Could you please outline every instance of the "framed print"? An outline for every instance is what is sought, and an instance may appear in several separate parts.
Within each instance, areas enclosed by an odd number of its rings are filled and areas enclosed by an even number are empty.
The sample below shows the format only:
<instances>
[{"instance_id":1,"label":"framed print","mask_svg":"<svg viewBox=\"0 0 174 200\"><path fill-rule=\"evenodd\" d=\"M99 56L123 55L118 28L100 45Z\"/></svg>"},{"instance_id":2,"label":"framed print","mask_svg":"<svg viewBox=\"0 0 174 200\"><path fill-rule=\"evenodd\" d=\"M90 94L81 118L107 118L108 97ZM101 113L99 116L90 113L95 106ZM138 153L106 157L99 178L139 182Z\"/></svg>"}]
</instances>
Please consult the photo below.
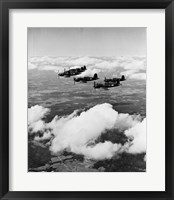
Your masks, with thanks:
<instances>
[{"instance_id":1,"label":"framed print","mask_svg":"<svg viewBox=\"0 0 174 200\"><path fill-rule=\"evenodd\" d=\"M173 68L173 1L160 1L150 2L146 0L140 1L69 1L45 1L13 0L11 1L1 1L1 80L1 118L0 122L1 132L1 165L1 188L0 193L2 199L47 199L58 198L71 199L78 198L127 199L131 198L144 199L173 199L173 129L172 121L173 117Z\"/></svg>"}]
</instances>

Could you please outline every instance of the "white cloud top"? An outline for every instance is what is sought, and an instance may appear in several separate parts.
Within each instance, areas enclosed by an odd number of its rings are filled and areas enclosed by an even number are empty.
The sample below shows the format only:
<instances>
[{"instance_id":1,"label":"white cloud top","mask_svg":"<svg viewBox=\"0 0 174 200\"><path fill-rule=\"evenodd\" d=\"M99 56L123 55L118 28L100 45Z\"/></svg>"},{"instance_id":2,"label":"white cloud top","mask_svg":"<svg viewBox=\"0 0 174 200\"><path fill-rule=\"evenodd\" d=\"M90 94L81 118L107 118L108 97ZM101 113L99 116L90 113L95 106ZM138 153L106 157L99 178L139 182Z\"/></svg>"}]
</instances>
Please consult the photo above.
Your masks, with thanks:
<instances>
[{"instance_id":1,"label":"white cloud top","mask_svg":"<svg viewBox=\"0 0 174 200\"><path fill-rule=\"evenodd\" d=\"M104 72L109 71L113 73L113 74L118 72L124 74L127 78L132 79L145 80L146 78L146 59L147 58L138 56L120 57L92 57L87 56L83 57L33 57L29 58L28 65L28 69L31 70L35 69L42 70L49 70L57 72L61 72L65 69L81 67L85 65L86 65L88 70L102 71Z\"/></svg>"},{"instance_id":2,"label":"white cloud top","mask_svg":"<svg viewBox=\"0 0 174 200\"><path fill-rule=\"evenodd\" d=\"M146 152L146 118L142 122L142 118L138 115L120 114L112 108L112 104L104 103L95 106L86 111L84 111L79 115L77 115L77 111L75 111L70 115L62 117L55 116L53 120L49 123L45 123L42 119L48 112L48 109L42 107L37 105L33 107L29 108L29 127L31 131L30 135L31 134L36 134L35 140L44 140L52 137L53 133L54 137L51 144L50 150L55 153L57 153L66 149L70 151L78 154L82 154L88 158L100 160L113 157L115 154L124 152L135 153L139 153ZM118 129L122 131L129 139L124 145L113 143L109 141L95 143L96 139L100 137L105 131ZM37 130L43 133L42 137L37 137ZM34 113L37 115L35 117Z\"/></svg>"}]
</instances>

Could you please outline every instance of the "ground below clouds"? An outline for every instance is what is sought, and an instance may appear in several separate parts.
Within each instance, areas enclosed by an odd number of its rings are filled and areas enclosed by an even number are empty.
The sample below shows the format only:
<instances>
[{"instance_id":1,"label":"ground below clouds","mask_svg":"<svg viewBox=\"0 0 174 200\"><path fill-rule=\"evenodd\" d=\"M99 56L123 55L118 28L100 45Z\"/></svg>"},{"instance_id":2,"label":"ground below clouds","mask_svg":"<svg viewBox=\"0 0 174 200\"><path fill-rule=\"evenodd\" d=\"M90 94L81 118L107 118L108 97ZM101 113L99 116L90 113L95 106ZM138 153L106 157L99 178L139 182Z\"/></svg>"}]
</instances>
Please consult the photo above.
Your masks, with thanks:
<instances>
[{"instance_id":1,"label":"ground below clouds","mask_svg":"<svg viewBox=\"0 0 174 200\"><path fill-rule=\"evenodd\" d=\"M123 154L116 155L110 159L107 159L100 161L85 159L83 155L79 155L70 152L64 151L60 153L56 156L51 154L47 145L43 144L42 142L34 141L30 141L28 144L28 150L29 148L28 155L29 159L28 166L29 171L34 172L105 172L142 172L146 172L146 163L144 160L145 153L137 154L121 153ZM113 138L113 140L120 141L120 143L124 143L126 137L118 133L118 138ZM101 141L105 140L103 135L100 139Z\"/></svg>"}]
</instances>

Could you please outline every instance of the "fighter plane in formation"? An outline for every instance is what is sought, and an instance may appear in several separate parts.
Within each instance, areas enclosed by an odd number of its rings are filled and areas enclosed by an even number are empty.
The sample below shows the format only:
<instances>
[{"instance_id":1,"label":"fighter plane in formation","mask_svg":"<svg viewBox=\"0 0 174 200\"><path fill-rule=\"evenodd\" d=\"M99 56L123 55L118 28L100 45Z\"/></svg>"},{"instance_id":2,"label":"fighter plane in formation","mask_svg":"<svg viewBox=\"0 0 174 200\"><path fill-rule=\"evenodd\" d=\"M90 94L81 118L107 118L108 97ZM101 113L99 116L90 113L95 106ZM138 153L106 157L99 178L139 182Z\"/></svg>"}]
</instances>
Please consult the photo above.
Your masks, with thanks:
<instances>
[{"instance_id":1,"label":"fighter plane in formation","mask_svg":"<svg viewBox=\"0 0 174 200\"><path fill-rule=\"evenodd\" d=\"M108 78L108 80L105 76L104 83L98 83L94 82L94 88L97 88L95 89L100 88L107 89L112 87L116 87L122 85L120 83L121 81L125 81L126 80L124 75L122 75L121 78Z\"/></svg>"},{"instance_id":2,"label":"fighter plane in formation","mask_svg":"<svg viewBox=\"0 0 174 200\"><path fill-rule=\"evenodd\" d=\"M77 68L67 70L63 70L65 71L61 73L58 73L58 77L61 76L66 77L70 77L76 75L78 75L85 71L87 69L85 65L83 67Z\"/></svg>"},{"instance_id":3,"label":"fighter plane in formation","mask_svg":"<svg viewBox=\"0 0 174 200\"><path fill-rule=\"evenodd\" d=\"M88 76L82 77L78 77L74 78L74 85L75 83L76 82L80 82L85 83L89 81L93 81L99 79L97 73L95 73L93 77Z\"/></svg>"},{"instance_id":4,"label":"fighter plane in formation","mask_svg":"<svg viewBox=\"0 0 174 200\"><path fill-rule=\"evenodd\" d=\"M119 79L121 81L125 81L126 80L124 75L122 75L121 78L108 78L108 80L105 76L104 82L115 82Z\"/></svg>"},{"instance_id":5,"label":"fighter plane in formation","mask_svg":"<svg viewBox=\"0 0 174 200\"><path fill-rule=\"evenodd\" d=\"M120 79L115 80L117 81L107 81L109 82L104 81L104 83L96 83L94 80L94 88L97 89L99 88L108 89L108 88L120 86Z\"/></svg>"}]
</instances>

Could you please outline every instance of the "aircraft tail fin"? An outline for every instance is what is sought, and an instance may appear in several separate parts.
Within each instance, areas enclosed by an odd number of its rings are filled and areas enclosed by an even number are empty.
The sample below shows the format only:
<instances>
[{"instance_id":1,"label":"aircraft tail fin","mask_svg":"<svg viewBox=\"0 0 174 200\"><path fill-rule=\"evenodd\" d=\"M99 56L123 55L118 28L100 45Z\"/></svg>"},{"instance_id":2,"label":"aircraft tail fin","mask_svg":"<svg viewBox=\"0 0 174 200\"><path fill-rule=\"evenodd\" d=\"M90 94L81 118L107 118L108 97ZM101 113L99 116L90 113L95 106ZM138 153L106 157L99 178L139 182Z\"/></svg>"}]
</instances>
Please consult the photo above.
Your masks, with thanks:
<instances>
[{"instance_id":1,"label":"aircraft tail fin","mask_svg":"<svg viewBox=\"0 0 174 200\"><path fill-rule=\"evenodd\" d=\"M96 72L93 77L94 79L98 79L98 76Z\"/></svg>"}]
</instances>

